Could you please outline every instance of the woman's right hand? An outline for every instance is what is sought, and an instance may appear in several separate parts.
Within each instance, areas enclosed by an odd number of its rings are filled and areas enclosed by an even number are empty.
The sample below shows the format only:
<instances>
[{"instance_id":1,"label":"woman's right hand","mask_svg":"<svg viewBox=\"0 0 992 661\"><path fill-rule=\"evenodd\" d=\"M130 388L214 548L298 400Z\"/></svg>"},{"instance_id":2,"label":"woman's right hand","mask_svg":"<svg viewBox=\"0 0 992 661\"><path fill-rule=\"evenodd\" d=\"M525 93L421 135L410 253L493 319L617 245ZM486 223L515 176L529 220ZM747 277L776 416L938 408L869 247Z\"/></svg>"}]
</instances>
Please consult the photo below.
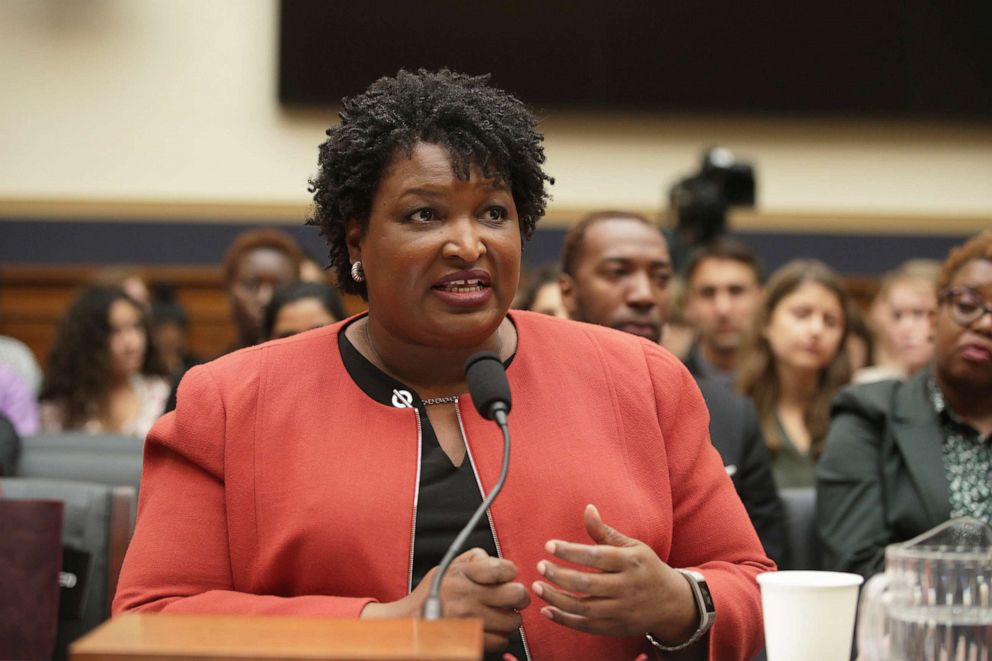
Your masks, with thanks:
<instances>
[{"instance_id":1,"label":"woman's right hand","mask_svg":"<svg viewBox=\"0 0 992 661\"><path fill-rule=\"evenodd\" d=\"M507 646L509 635L521 626L522 619L518 611L529 605L530 597L523 583L513 582L517 575L517 569L511 561L490 556L481 548L474 548L456 557L441 583L441 600L445 617L458 618L480 618L483 623L486 651L499 651ZM412 593L394 602L368 604L362 611L360 618L420 618L423 603L428 595L436 567L427 573Z\"/></svg>"}]
</instances>

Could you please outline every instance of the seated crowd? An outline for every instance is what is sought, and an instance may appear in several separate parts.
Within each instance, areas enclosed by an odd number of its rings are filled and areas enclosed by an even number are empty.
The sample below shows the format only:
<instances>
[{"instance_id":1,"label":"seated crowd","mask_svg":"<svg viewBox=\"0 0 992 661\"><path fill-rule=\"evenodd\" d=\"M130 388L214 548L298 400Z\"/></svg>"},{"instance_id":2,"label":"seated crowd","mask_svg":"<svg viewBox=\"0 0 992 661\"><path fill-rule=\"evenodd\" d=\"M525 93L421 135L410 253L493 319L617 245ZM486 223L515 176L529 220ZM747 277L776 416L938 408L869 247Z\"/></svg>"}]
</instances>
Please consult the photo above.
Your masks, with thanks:
<instances>
[{"instance_id":1,"label":"seated crowd","mask_svg":"<svg viewBox=\"0 0 992 661\"><path fill-rule=\"evenodd\" d=\"M710 433L769 556L783 568L805 569L790 558L777 489L816 488L817 526L821 556L818 568L857 572L867 577L884 570L884 546L909 539L953 517L971 516L992 524L992 453L992 231L985 231L954 250L943 264L915 259L886 274L863 319L838 273L820 261L797 258L765 278L756 253L738 240L723 236L695 248L678 271L673 268L663 233L637 214L616 211L593 214L578 222L567 235L558 280L561 302L553 297L551 270L543 269L519 300L521 306L642 335L675 351L694 375L711 413ZM744 417L714 400L713 385L747 397ZM736 437L753 434L763 447L744 461L732 453ZM678 333L670 344L666 335L671 327ZM752 433L746 432L748 419L757 420ZM688 327L692 340L687 342L682 327Z\"/></svg>"}]
</instances>

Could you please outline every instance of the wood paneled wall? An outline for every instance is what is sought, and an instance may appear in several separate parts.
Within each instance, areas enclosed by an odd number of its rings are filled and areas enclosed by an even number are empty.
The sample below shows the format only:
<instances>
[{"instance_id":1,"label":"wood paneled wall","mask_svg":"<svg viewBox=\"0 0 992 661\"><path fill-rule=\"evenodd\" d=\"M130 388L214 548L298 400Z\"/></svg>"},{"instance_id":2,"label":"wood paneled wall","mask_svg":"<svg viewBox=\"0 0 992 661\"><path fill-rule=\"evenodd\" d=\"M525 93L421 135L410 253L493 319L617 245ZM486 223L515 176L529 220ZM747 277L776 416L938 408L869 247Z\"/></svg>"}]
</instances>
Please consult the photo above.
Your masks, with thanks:
<instances>
[{"instance_id":1,"label":"wood paneled wall","mask_svg":"<svg viewBox=\"0 0 992 661\"><path fill-rule=\"evenodd\" d=\"M54 339L58 322L81 286L91 281L103 267L71 266L12 266L0 269L0 334L16 337L28 345L42 364ZM202 355L215 355L235 339L220 269L212 267L152 267L138 270L149 282L170 282L176 287L177 300L185 309L190 319L189 338L191 350Z\"/></svg>"},{"instance_id":2,"label":"wood paneled wall","mask_svg":"<svg viewBox=\"0 0 992 661\"><path fill-rule=\"evenodd\" d=\"M58 322L81 285L91 281L104 267L96 266L0 266L0 334L14 337L28 344L42 365L53 342ZM149 283L170 282L175 288L177 302L185 308L189 318L189 349L204 357L216 356L234 341L234 331L230 319L230 312L221 272L217 267L172 266L151 266L135 268ZM847 277L849 287L862 309L866 308L878 286L877 277ZM344 297L345 308L350 315L364 309L364 303L357 297Z\"/></svg>"},{"instance_id":3,"label":"wood paneled wall","mask_svg":"<svg viewBox=\"0 0 992 661\"><path fill-rule=\"evenodd\" d=\"M14 337L28 344L42 365L54 339L58 322L80 288L91 281L105 267L99 266L5 266L0 269L0 334ZM189 349L199 355L209 357L217 355L233 342L235 335L220 267L174 266L149 266L133 268L150 284L160 282L173 284L176 294L176 300L185 310L189 318ZM344 297L345 308L350 314L361 310L365 304L356 297Z\"/></svg>"}]
</instances>

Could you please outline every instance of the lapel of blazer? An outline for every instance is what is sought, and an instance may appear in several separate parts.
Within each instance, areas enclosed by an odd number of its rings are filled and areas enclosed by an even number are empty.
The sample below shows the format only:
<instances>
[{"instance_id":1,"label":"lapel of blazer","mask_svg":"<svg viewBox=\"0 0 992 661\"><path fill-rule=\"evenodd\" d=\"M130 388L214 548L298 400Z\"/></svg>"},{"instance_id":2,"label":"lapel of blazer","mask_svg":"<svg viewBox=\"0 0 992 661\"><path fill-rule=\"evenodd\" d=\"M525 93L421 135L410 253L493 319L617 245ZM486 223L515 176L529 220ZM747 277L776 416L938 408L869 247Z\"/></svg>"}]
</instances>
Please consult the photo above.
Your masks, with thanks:
<instances>
[{"instance_id":1,"label":"lapel of blazer","mask_svg":"<svg viewBox=\"0 0 992 661\"><path fill-rule=\"evenodd\" d=\"M895 441L904 457L909 472L921 496L932 526L950 518L949 493L942 452L943 433L933 409L927 388L928 368L923 368L898 390L894 399L893 432Z\"/></svg>"}]
</instances>

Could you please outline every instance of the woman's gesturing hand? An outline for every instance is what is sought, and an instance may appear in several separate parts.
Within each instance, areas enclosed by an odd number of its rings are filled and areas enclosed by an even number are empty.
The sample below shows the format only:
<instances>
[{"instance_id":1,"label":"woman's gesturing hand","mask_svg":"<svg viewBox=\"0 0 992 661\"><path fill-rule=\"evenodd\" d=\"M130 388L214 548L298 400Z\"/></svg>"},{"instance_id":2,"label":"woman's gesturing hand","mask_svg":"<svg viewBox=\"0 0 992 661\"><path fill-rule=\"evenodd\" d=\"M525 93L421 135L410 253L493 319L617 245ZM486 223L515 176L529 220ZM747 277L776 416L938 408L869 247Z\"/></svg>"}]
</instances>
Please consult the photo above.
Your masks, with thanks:
<instances>
[{"instance_id":1,"label":"woman's gesturing hand","mask_svg":"<svg viewBox=\"0 0 992 661\"><path fill-rule=\"evenodd\" d=\"M603 522L596 507L588 504L584 512L584 525L594 545L554 540L547 542L546 550L556 557L587 569L572 569L544 559L538 563L538 570L547 581L534 581L533 590L547 605L540 610L542 614L558 624L589 633L616 636L642 635L648 632L665 643L676 644L688 639L696 629L699 617L690 586L685 578L660 559L650 547L617 531Z\"/></svg>"},{"instance_id":2,"label":"woman's gesturing hand","mask_svg":"<svg viewBox=\"0 0 992 661\"><path fill-rule=\"evenodd\" d=\"M497 651L506 647L509 635L521 626L522 619L518 611L529 605L530 597L524 585L513 581L517 575L517 569L511 561L490 556L481 548L474 548L456 557L441 583L441 601L445 617L478 618L483 621L485 648L490 651ZM405 617L419 617L437 567L426 574L411 594L395 602L383 604L369 603L360 615L364 618Z\"/></svg>"}]
</instances>

